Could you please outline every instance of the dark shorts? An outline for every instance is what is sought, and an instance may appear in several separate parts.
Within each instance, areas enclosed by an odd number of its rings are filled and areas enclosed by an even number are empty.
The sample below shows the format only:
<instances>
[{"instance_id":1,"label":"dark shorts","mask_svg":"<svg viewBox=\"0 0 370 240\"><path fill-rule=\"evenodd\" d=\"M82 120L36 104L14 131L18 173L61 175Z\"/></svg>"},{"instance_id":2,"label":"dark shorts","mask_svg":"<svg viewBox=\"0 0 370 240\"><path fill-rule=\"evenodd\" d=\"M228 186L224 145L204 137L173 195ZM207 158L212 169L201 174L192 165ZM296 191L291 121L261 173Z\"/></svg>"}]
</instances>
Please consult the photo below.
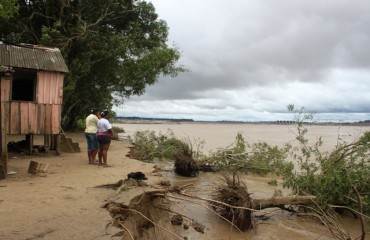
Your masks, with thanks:
<instances>
[{"instance_id":1,"label":"dark shorts","mask_svg":"<svg viewBox=\"0 0 370 240\"><path fill-rule=\"evenodd\" d=\"M111 138L109 136L99 135L98 134L98 138L97 136L99 144L110 144L111 142Z\"/></svg>"},{"instance_id":2,"label":"dark shorts","mask_svg":"<svg viewBox=\"0 0 370 240\"><path fill-rule=\"evenodd\" d=\"M99 147L98 139L97 138L97 134L95 133L85 133L85 136L87 140L87 147L88 151L92 151L98 149Z\"/></svg>"}]
</instances>

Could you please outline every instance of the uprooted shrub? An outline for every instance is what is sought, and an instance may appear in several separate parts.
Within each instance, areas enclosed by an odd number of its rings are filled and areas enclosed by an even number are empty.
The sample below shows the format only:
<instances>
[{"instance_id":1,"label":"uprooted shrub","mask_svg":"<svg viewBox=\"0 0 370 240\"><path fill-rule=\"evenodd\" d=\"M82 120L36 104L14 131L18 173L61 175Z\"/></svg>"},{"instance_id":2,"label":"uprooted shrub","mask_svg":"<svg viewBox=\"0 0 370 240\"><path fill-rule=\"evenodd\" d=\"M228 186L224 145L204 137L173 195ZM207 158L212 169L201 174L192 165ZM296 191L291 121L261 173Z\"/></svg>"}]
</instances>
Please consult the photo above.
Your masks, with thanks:
<instances>
[{"instance_id":1,"label":"uprooted shrub","mask_svg":"<svg viewBox=\"0 0 370 240\"><path fill-rule=\"evenodd\" d=\"M175 137L173 131L168 130L166 134L159 133L157 134L153 131L136 131L133 136L129 138L130 142L134 145L134 157L139 160L151 162L156 158L159 159L168 159L174 161L175 172L180 175L185 176L195 176L199 173L199 168L196 161L203 156L201 150L204 144L204 141L195 141L195 145L189 140L181 140Z\"/></svg>"},{"instance_id":2,"label":"uprooted shrub","mask_svg":"<svg viewBox=\"0 0 370 240\"><path fill-rule=\"evenodd\" d=\"M195 159L194 158L194 153L191 142L188 143L182 142L181 143L178 148L178 151L175 153L174 158L174 168L176 173L182 176L193 177L197 175L199 171L199 168Z\"/></svg>"},{"instance_id":3,"label":"uprooted shrub","mask_svg":"<svg viewBox=\"0 0 370 240\"><path fill-rule=\"evenodd\" d=\"M216 201L210 202L210 207L218 214L232 223L236 227L240 230L243 231L253 228L251 205L252 207L252 201L248 192L247 187L244 182L240 180L239 176L234 172L231 178L230 175L224 175L225 186L220 186L212 193L212 199Z\"/></svg>"}]
</instances>

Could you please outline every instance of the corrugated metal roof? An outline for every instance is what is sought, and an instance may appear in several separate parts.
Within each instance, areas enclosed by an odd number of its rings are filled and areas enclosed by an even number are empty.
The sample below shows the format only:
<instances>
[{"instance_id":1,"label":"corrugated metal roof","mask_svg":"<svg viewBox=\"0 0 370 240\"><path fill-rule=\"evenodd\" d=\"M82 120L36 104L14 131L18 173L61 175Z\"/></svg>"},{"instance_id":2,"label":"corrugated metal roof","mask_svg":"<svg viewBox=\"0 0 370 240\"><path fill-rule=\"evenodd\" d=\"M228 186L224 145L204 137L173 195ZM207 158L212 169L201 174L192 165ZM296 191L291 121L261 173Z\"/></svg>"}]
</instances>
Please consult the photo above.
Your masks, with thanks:
<instances>
[{"instance_id":1,"label":"corrugated metal roof","mask_svg":"<svg viewBox=\"0 0 370 240\"><path fill-rule=\"evenodd\" d=\"M59 49L55 48L48 48L39 46L22 44L16 45L2 44L0 41L0 65L14 67L34 69L51 71L64 72L69 72L66 64Z\"/></svg>"}]
</instances>

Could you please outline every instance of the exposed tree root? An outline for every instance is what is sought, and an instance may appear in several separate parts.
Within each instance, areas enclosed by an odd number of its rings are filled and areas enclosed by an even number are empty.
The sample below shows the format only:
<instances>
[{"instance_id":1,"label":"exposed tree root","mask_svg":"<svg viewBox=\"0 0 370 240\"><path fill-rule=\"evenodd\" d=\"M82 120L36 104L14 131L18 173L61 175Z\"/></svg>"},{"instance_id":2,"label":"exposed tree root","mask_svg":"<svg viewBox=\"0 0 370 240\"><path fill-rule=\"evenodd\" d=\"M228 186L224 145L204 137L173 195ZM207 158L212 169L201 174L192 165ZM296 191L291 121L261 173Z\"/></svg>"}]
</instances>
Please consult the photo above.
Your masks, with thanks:
<instances>
[{"instance_id":1,"label":"exposed tree root","mask_svg":"<svg viewBox=\"0 0 370 240\"><path fill-rule=\"evenodd\" d=\"M269 200L258 200L258 206L255 210L254 200L250 198L245 186L236 177L233 180L229 179L234 186L234 189L230 188L228 190L219 192L223 197L222 201L201 198L186 194L185 190L192 186L191 184L180 187L176 186L168 189L148 191L133 198L128 206L122 203L112 202L107 203L104 207L108 210L113 219L111 225L123 229L120 233L123 239L184 239L176 234L170 220L173 213L170 208L172 199L188 201L195 203L195 200L200 200L205 202L211 207L206 209L208 209L228 222L233 226L240 231L244 231L253 228L252 213L257 209L261 209L265 206L269 207L273 207L275 202L279 206L286 202L289 205L289 198L279 199L274 198ZM199 227L201 224L196 225L194 220L193 228L201 233L204 233L204 228ZM296 204L300 202L294 197L292 201ZM307 198L303 198L303 202L307 202ZM184 196L187 198L182 198L179 196ZM236 197L235 198L235 194L240 194Z\"/></svg>"},{"instance_id":2,"label":"exposed tree root","mask_svg":"<svg viewBox=\"0 0 370 240\"><path fill-rule=\"evenodd\" d=\"M173 239L183 239L182 237L175 234L170 219L171 219L170 212L170 201L164 196L169 192L177 192L182 191L178 188L172 188L167 190L158 190L146 192L137 196L131 200L128 206L122 203L112 202L107 203L104 207L108 210L113 219L112 225L123 229L122 234L122 239L156 239L160 240Z\"/></svg>"},{"instance_id":3,"label":"exposed tree root","mask_svg":"<svg viewBox=\"0 0 370 240\"><path fill-rule=\"evenodd\" d=\"M239 178L236 173L231 177L225 176L226 186L220 186L213 195L213 199L207 199L187 194L186 191L192 184L185 185L181 187L176 186L167 189L148 191L139 195L132 199L128 206L122 203L112 202L107 203L104 207L108 210L113 219L110 225L122 229L116 236L122 236L122 239L136 240L153 239L183 239L183 237L176 234L173 225L185 225L182 220L184 216L174 213L170 208L174 200L181 200L200 205L222 218L241 233L246 230L256 227L256 212L263 213L262 209L276 207L286 210L288 206L293 205L306 208L310 213L300 213L300 215L307 215L318 219L330 232L337 239L351 239L350 235L342 228L334 211L323 211L315 202L315 196L296 196L274 197L267 199L255 199L251 198L246 186ZM361 218L362 235L357 239L364 239L366 234L364 224L364 216L361 208L357 213ZM192 227L200 233L204 233L204 226L193 221ZM361 200L358 194L359 202ZM201 204L202 200L205 204Z\"/></svg>"},{"instance_id":4,"label":"exposed tree root","mask_svg":"<svg viewBox=\"0 0 370 240\"><path fill-rule=\"evenodd\" d=\"M212 198L222 203L226 203L227 205L214 202L210 202L210 207L217 213L231 222L239 229L243 231L253 228L252 219L252 214L253 202L251 199L246 186L239 178L235 173L232 178L228 176L224 176L226 187L219 187L214 193ZM234 206L240 207L235 209Z\"/></svg>"},{"instance_id":5,"label":"exposed tree root","mask_svg":"<svg viewBox=\"0 0 370 240\"><path fill-rule=\"evenodd\" d=\"M191 144L187 144L183 143L179 147L177 152L174 157L175 158L174 163L174 171L178 174L182 176L190 177L194 177L198 175L199 171L199 168L196 161L194 160L193 155L193 150Z\"/></svg>"}]
</instances>

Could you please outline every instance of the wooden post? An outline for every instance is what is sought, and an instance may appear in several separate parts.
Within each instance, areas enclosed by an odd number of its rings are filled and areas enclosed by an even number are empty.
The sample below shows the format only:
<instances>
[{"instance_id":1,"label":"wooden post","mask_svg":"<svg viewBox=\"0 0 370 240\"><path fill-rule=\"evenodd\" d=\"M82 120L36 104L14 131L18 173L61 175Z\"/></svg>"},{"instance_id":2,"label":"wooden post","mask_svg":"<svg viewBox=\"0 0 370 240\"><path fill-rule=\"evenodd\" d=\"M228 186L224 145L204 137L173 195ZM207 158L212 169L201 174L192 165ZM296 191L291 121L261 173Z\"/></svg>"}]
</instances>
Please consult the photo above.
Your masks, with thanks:
<instances>
[{"instance_id":1,"label":"wooden post","mask_svg":"<svg viewBox=\"0 0 370 240\"><path fill-rule=\"evenodd\" d=\"M51 134L49 135L50 139L50 148L51 150L55 150L55 138L53 134Z\"/></svg>"},{"instance_id":2,"label":"wooden post","mask_svg":"<svg viewBox=\"0 0 370 240\"><path fill-rule=\"evenodd\" d=\"M0 115L1 113L0 122L0 142L1 140L0 149L0 179L5 179L7 174L7 152L6 135L6 130L4 126L5 125L7 116L4 114L3 113L3 104L4 103L0 102ZM1 88L0 86L0 90L1 92Z\"/></svg>"},{"instance_id":3,"label":"wooden post","mask_svg":"<svg viewBox=\"0 0 370 240\"><path fill-rule=\"evenodd\" d=\"M32 155L33 151L33 134L27 134L26 137L26 142L28 145L29 156L30 155Z\"/></svg>"},{"instance_id":4,"label":"wooden post","mask_svg":"<svg viewBox=\"0 0 370 240\"><path fill-rule=\"evenodd\" d=\"M46 134L44 134L44 145L47 146L50 150L50 135Z\"/></svg>"},{"instance_id":5,"label":"wooden post","mask_svg":"<svg viewBox=\"0 0 370 240\"><path fill-rule=\"evenodd\" d=\"M8 109L7 104L2 101L0 101L0 142L1 140L0 149L0 179L6 178L7 172L8 153L7 144L7 130L6 128L8 120L8 113L6 110ZM0 86L0 93L2 89ZM0 94L0 100L1 98L1 92Z\"/></svg>"},{"instance_id":6,"label":"wooden post","mask_svg":"<svg viewBox=\"0 0 370 240\"><path fill-rule=\"evenodd\" d=\"M61 151L60 150L61 145L60 147L61 143L60 145L61 140L60 138L60 134L55 134L54 136L55 140L56 154L59 155L60 155Z\"/></svg>"},{"instance_id":7,"label":"wooden post","mask_svg":"<svg viewBox=\"0 0 370 240\"><path fill-rule=\"evenodd\" d=\"M2 161L2 163L0 166L0 179L5 179L7 174L6 164L6 160L5 162L5 166L3 164L4 164ZM3 159L0 160L3 161ZM1 158L3 158L2 156Z\"/></svg>"}]
</instances>

